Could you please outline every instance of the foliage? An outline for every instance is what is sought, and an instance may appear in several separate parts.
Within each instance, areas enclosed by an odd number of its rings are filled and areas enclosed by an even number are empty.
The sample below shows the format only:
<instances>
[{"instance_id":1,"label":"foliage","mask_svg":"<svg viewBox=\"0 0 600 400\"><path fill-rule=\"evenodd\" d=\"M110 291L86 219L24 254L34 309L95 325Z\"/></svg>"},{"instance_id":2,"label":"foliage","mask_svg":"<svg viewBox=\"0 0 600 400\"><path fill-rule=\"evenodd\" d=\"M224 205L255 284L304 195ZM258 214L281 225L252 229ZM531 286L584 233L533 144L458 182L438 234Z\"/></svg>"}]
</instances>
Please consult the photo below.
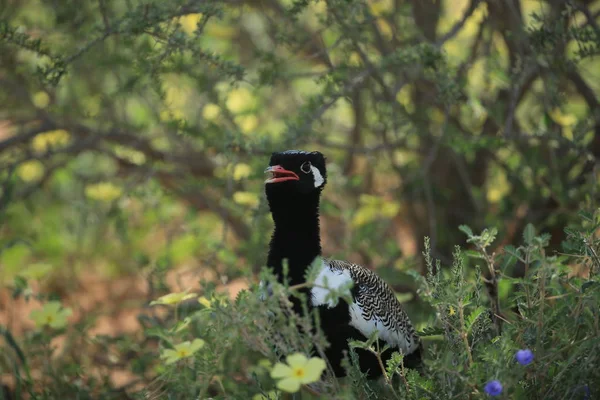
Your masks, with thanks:
<instances>
[{"instance_id":1,"label":"foliage","mask_svg":"<svg viewBox=\"0 0 600 400\"><path fill-rule=\"evenodd\" d=\"M421 371L404 369L401 354L396 353L385 366L383 380L367 382L353 364L354 350L345 361L350 377L336 380L327 372L320 381L315 369L322 371L326 365L319 356L327 344L321 333L310 328L318 324L319 315L314 312L300 316L293 314L288 295L295 295L306 300L295 287L278 284L265 269L262 276L272 289L270 297L259 296L259 288L241 292L234 301L218 296L211 301L193 299L165 307L180 307L164 324L147 327L143 335L159 346L151 346L141 351L161 354L161 358L145 357L144 367L158 374L152 385L130 396L140 398L156 393L168 393L170 398L250 398L254 396L285 398L281 390L295 392L301 388L309 398L391 398L404 399L483 398L485 393L502 393L511 398L589 398L598 392L600 352L599 332L600 287L597 274L591 273L597 261L587 256L583 262L589 272L588 276L572 276L568 264L581 255L546 255L548 238L526 229L522 247L490 257L498 280L507 282L515 288L500 300L500 313L493 312L496 299L482 284L479 263L488 259L486 252L492 240L475 252L481 257L469 259L463 250L455 249L453 267L434 270L432 258L424 253L431 272L425 277L414 274L419 283L419 296L434 309L420 335L426 344L425 363ZM31 379L28 364L42 355L52 357L51 340L62 332L47 329L35 331L23 338L21 344L11 341L13 349L4 358L15 363L20 391L27 391L36 398L51 399L72 393L88 396L100 388L92 381L84 383L73 379L82 372L65 356L48 365L42 382ZM507 273L518 259L529 264L524 278L513 278ZM354 346L370 349L376 354L383 352L374 337L365 343L356 342ZM85 330L74 329L69 335L70 340L88 340ZM470 241L480 240L487 235L471 235ZM287 355L287 365L278 361ZM600 210L593 218L600 221ZM309 360L305 355L316 355Z\"/></svg>"},{"instance_id":2,"label":"foliage","mask_svg":"<svg viewBox=\"0 0 600 400\"><path fill-rule=\"evenodd\" d=\"M327 344L319 334L298 335L296 326L312 327L318 315L289 318L285 297L297 290L276 284L263 268L271 225L262 191L262 173L271 151L293 148L318 149L328 157L328 182L321 209L325 253L370 266L392 285L426 341L426 364L421 374L403 368L401 354L389 360L382 382L368 382L351 364L356 354L348 354L349 378L302 385L303 395L330 398L484 398L488 382L499 381L505 398L588 398L598 394L597 358L599 245L598 192L600 1L476 0L231 0L139 0L90 2L8 1L0 8L0 333L0 396L46 398L159 397L184 398L282 398L269 370L293 352L316 358ZM110 315L109 326L129 311L134 314L136 330L96 334L100 321ZM258 278L273 283L274 295L263 302L255 296ZM225 294L239 281L249 287L232 300ZM515 355L529 349L535 358L523 366ZM125 281L145 289L111 292ZM119 384L116 371L130 377Z\"/></svg>"}]
</instances>

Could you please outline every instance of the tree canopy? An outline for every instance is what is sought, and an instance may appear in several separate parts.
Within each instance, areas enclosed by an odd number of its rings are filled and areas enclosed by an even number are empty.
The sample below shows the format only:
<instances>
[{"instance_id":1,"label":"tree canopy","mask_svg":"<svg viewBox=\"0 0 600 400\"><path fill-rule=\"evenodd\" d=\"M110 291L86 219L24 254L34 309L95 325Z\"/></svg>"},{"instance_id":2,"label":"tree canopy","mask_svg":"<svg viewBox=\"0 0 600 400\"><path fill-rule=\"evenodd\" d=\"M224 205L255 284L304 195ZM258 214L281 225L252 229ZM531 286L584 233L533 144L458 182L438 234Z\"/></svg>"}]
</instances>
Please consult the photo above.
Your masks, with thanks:
<instances>
[{"instance_id":1,"label":"tree canopy","mask_svg":"<svg viewBox=\"0 0 600 400\"><path fill-rule=\"evenodd\" d=\"M264 244L261 173L271 151L292 148L319 149L329 157L332 180L323 212L331 221L331 233L326 237L333 251L342 251L342 237L348 237L358 253L383 244L371 233L387 231L409 255L418 254L423 235L431 236L434 253L447 257L458 238L457 225L465 223L478 228L494 224L508 243L529 221L552 232L555 245L565 238L561 231L580 207L591 206L600 143L597 134L600 124L598 92L598 5L590 1L341 1L228 1L118 2L105 0L97 2L9 2L1 13L2 138L0 152L4 179L2 207L8 218L23 219L22 198L40 211L95 197L110 202L149 186L221 221L234 239ZM129 213L115 202L113 213Z\"/></svg>"}]
</instances>

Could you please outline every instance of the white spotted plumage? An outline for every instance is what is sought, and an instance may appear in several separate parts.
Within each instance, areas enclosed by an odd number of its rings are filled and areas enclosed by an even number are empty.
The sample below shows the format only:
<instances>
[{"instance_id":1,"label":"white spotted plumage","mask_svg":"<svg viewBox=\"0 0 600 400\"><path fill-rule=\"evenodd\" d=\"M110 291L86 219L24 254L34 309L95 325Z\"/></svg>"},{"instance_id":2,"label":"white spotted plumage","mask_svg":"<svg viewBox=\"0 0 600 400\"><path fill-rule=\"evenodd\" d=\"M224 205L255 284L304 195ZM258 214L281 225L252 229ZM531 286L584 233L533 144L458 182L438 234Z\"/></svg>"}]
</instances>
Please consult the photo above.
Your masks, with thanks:
<instances>
[{"instance_id":1,"label":"white spotted plumage","mask_svg":"<svg viewBox=\"0 0 600 400\"><path fill-rule=\"evenodd\" d=\"M290 149L292 150L287 150L280 153L280 154L289 155L305 154L309 154L309 152L301 150L296 150Z\"/></svg>"},{"instance_id":2,"label":"white spotted plumage","mask_svg":"<svg viewBox=\"0 0 600 400\"><path fill-rule=\"evenodd\" d=\"M373 272L359 265L337 260L323 260L323 265L315 281L315 285L311 290L313 306L335 307L334 301L328 297L330 289L339 290L349 286L351 280L354 288L353 302L349 304L350 324L366 337L370 337L377 330L379 339L390 345L399 349L405 354L410 354L418 348L419 340L409 319L389 285Z\"/></svg>"},{"instance_id":3,"label":"white spotted plumage","mask_svg":"<svg viewBox=\"0 0 600 400\"><path fill-rule=\"evenodd\" d=\"M328 264L327 261L323 260L322 267L315 280L313 288L311 289L312 305L326 305L329 307L334 307L337 302L332 298L331 294L332 290L338 292L350 287L352 284L352 279L349 270L341 270L331 269Z\"/></svg>"}]
</instances>

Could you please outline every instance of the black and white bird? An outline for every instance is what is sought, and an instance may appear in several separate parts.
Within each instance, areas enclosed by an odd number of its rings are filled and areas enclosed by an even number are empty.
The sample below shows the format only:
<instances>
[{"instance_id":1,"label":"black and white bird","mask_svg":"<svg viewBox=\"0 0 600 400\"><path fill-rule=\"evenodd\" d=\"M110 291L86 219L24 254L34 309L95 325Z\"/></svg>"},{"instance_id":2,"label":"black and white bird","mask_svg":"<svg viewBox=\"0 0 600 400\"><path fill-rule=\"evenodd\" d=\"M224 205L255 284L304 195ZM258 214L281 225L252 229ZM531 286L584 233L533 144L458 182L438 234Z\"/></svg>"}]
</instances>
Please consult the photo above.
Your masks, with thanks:
<instances>
[{"instance_id":1,"label":"black and white bird","mask_svg":"<svg viewBox=\"0 0 600 400\"><path fill-rule=\"evenodd\" d=\"M381 348L387 345L391 348L382 355L384 364L395 350L404 353L404 365L410 368L420 365L422 346L408 317L389 285L369 269L344 261L324 259L315 282L306 291L310 308L319 308L321 327L331 345L324 351L337 377L345 376L346 372L341 365L344 351L349 351L348 339L365 341L377 330ZM283 262L287 259L288 267L287 279L291 285L304 283L306 271L317 257L321 256L319 217L320 195L327 181L325 156L318 152L289 150L272 154L269 165L265 171L269 176L265 183L266 195L275 226L270 245L267 263L281 282L283 278ZM378 378L382 372L376 357L366 350L357 349L361 371L367 373L369 378ZM351 286L348 281L352 281L351 304L341 299L335 303L329 294L330 289L340 289ZM297 312L301 311L297 302L295 306Z\"/></svg>"}]
</instances>

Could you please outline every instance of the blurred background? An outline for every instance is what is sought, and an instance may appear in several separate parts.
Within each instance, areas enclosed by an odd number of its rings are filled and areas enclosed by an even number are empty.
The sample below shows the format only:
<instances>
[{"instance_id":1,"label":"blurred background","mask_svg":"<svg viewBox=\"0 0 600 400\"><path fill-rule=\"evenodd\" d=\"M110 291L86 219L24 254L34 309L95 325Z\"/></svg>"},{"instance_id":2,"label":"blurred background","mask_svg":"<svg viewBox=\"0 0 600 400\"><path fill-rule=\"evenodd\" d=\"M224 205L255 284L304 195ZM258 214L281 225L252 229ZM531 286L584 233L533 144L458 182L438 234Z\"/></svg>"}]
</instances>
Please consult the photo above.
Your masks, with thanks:
<instances>
[{"instance_id":1,"label":"blurred background","mask_svg":"<svg viewBox=\"0 0 600 400\"><path fill-rule=\"evenodd\" d=\"M272 151L291 149L319 150L328 157L328 181L321 208L324 255L347 259L377 270L411 304L417 302L408 270L422 271L423 236L430 236L433 256L447 263L456 245L467 246L458 226L465 223L476 231L493 226L500 231L494 247L518 242L528 222L551 235L551 250L563 251L564 228L579 222L578 211L598 207L598 158L600 154L600 1L516 0L359 0L95 1L2 0L0 4L0 286L0 323L17 335L34 326L27 316L36 303L12 299L11 294L27 278L30 292L53 294L74 309L73 320L86 325L93 334L119 335L140 330L139 312L148 301L173 290L198 289L201 279L232 295L251 284L264 264L272 225L263 193L263 172Z\"/></svg>"}]
</instances>

